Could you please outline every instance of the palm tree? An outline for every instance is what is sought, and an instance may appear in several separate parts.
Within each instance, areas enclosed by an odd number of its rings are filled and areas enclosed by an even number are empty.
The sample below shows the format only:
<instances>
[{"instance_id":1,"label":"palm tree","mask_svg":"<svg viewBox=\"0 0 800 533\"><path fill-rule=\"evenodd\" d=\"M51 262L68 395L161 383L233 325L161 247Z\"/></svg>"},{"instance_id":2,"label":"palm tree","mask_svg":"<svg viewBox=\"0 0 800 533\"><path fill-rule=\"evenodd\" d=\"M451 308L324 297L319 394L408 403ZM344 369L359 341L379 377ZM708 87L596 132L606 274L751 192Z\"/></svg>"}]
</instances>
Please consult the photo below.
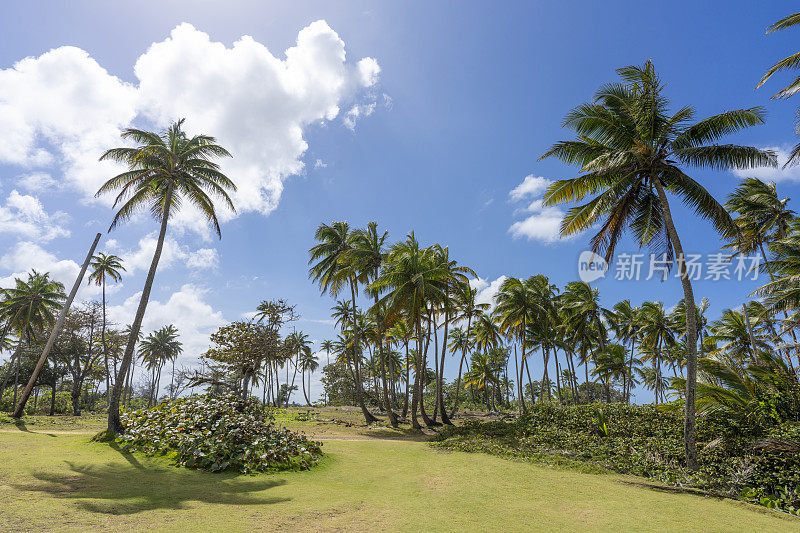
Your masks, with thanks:
<instances>
[{"instance_id":1,"label":"palm tree","mask_svg":"<svg viewBox=\"0 0 800 533\"><path fill-rule=\"evenodd\" d=\"M449 274L442 264L434 261L434 251L429 248L422 248L412 231L406 239L393 245L389 251L386 263L377 280L372 283L370 290L387 291L380 301L385 302L386 306L387 319L393 321L402 316L415 328L417 344L415 363L415 383L412 394L412 426L416 429L422 428L417 419L418 407L427 426L433 425L433 421L428 418L422 404L422 394L424 383L422 374L426 368L423 362L423 341L422 320L432 302L442 301L449 285Z\"/></svg>"},{"instance_id":2,"label":"palm tree","mask_svg":"<svg viewBox=\"0 0 800 533\"><path fill-rule=\"evenodd\" d=\"M347 254L352 246L352 237L348 222L337 221L330 224L320 224L315 233L315 240L319 242L309 250L310 257L309 262L310 267L309 274L313 281L317 282L322 293L329 293L335 298L344 287L349 286L351 292L352 314L356 311L356 298L359 273L354 262L347 263ZM363 384L360 377L359 358L355 357L352 362L354 369L356 396L363 415L367 424L380 420L368 411L363 399ZM358 331L355 331L354 343L359 344Z\"/></svg>"},{"instance_id":3,"label":"palm tree","mask_svg":"<svg viewBox=\"0 0 800 533\"><path fill-rule=\"evenodd\" d=\"M386 254L384 250L388 232L379 233L376 222L370 221L366 228L353 231L350 236L350 246L344 257L345 262L349 264L352 270L360 274L360 278L368 283L377 279ZM388 326L383 311L378 304L379 292L372 289L374 304L371 313L375 320L377 346L382 386L382 396L390 423L394 427L398 427L398 419L391 406L389 399L387 373L385 361L383 340Z\"/></svg>"},{"instance_id":4,"label":"palm tree","mask_svg":"<svg viewBox=\"0 0 800 533\"><path fill-rule=\"evenodd\" d=\"M449 418L453 418L458 406L460 394L462 371L467 352L472 348L471 328L474 322L490 308L489 303L476 303L477 290L466 283L456 284L455 292L453 296L458 320L467 320L466 331L456 327L451 334L450 350L454 352L461 351L458 375L456 385L454 403Z\"/></svg>"},{"instance_id":5,"label":"palm tree","mask_svg":"<svg viewBox=\"0 0 800 533\"><path fill-rule=\"evenodd\" d=\"M610 261L623 232L629 227L638 246L657 246L671 259L676 257L687 309L687 364L684 441L687 467L693 470L697 467L695 408L697 341L692 285L686 268L684 251L672 218L667 191L680 196L701 217L710 221L718 231L727 236L738 231L728 213L701 184L684 173L682 166L722 170L777 165L775 153L751 147L715 143L724 135L764 122L764 110L758 107L725 112L693 123L694 109L687 106L669 115L669 100L662 94L663 86L649 59L642 67L630 66L617 70L623 82L604 85L596 94L594 101L575 108L566 116L563 125L577 133L576 140L558 142L541 157L558 157L565 163L578 165L582 173L579 177L556 181L545 194L544 205L552 205L583 200L587 195L595 196L588 202L570 209L562 222L561 235L571 235L591 228L600 223L600 229L591 239L592 249L605 255L606 261Z\"/></svg>"},{"instance_id":6,"label":"palm tree","mask_svg":"<svg viewBox=\"0 0 800 533\"><path fill-rule=\"evenodd\" d=\"M626 299L615 304L610 312L605 315L612 328L617 339L624 344L630 342L630 352L628 358L628 368L623 377L623 394L627 403L630 403L631 390L635 350L635 344L639 336L640 324L639 310L631 305L631 301Z\"/></svg>"},{"instance_id":7,"label":"palm tree","mask_svg":"<svg viewBox=\"0 0 800 533\"><path fill-rule=\"evenodd\" d=\"M304 396L307 402L307 406L311 406L309 395L311 387L311 377L313 372L319 367L319 363L318 359L310 349L300 353L299 364L301 371L301 378ZM306 389L305 378L306 371L308 374L308 389Z\"/></svg>"},{"instance_id":8,"label":"palm tree","mask_svg":"<svg viewBox=\"0 0 800 533\"><path fill-rule=\"evenodd\" d=\"M792 70L800 68L800 52L796 52L774 64L765 74L755 88L759 88L775 74L784 70ZM771 25L767 30L767 34L797 26L800 22L800 13L795 13L780 20ZM771 99L792 97L800 88L800 77L797 77L788 85L772 96ZM800 143L792 149L789 158L783 167L797 163L800 159Z\"/></svg>"},{"instance_id":9,"label":"palm tree","mask_svg":"<svg viewBox=\"0 0 800 533\"><path fill-rule=\"evenodd\" d=\"M664 400L664 390L661 386L663 374L661 365L667 352L676 342L676 334L674 323L666 312L661 302L644 302L641 307L640 324L642 340L641 342L642 350L645 355L644 360L648 360L652 363L654 374L654 382L657 386L654 390L656 403Z\"/></svg>"},{"instance_id":10,"label":"palm tree","mask_svg":"<svg viewBox=\"0 0 800 533\"><path fill-rule=\"evenodd\" d=\"M157 330L146 337L140 342L139 349L139 354L145 362L147 366L153 373L153 387L150 402L153 403L157 400L160 381L161 370L167 361L172 361L172 383L170 387L170 396L173 397L174 385L174 363L177 358L183 351L182 343L178 339L178 329L173 325L167 325Z\"/></svg>"},{"instance_id":11,"label":"palm tree","mask_svg":"<svg viewBox=\"0 0 800 533\"><path fill-rule=\"evenodd\" d=\"M108 347L106 339L106 330L107 326L106 311L106 284L109 279L118 283L122 279L121 272L127 270L123 267L121 258L112 254L99 253L92 258L90 265L92 271L88 278L89 283L93 283L102 287L102 317L101 340L103 352L106 378L106 391L107 401L110 405L111 392L110 381L110 371L108 361Z\"/></svg>"},{"instance_id":12,"label":"palm tree","mask_svg":"<svg viewBox=\"0 0 800 533\"><path fill-rule=\"evenodd\" d=\"M588 366L589 360L593 359L596 351L604 349L607 330L602 318L608 315L609 311L600 305L598 290L590 287L586 282L571 282L566 285L561 300L561 308L566 320L567 335L571 338L573 343L579 347L580 353L580 363L584 365L585 385L587 398L587 402L591 402L588 378L589 373Z\"/></svg>"},{"instance_id":13,"label":"palm tree","mask_svg":"<svg viewBox=\"0 0 800 533\"><path fill-rule=\"evenodd\" d=\"M523 371L527 364L526 337L527 327L531 322L538 311L536 302L533 297L530 280L524 282L516 278L507 278L502 284L496 296L497 305L495 312L499 318L501 330L516 338L520 344L520 364L518 370L517 381L519 400L519 407L521 414L526 411L523 387Z\"/></svg>"},{"instance_id":14,"label":"palm tree","mask_svg":"<svg viewBox=\"0 0 800 533\"><path fill-rule=\"evenodd\" d=\"M109 231L141 209L148 209L153 217L161 223L156 247L134 320L131 326L131 332L115 382L108 413L108 433L116 434L124 431L119 415L119 403L123 385L134 353L134 348L147 305L163 247L169 219L177 213L184 201L191 203L212 226L220 238L221 233L212 196L221 200L231 211L235 211L227 190L236 191L236 185L222 173L213 158L230 156L229 152L217 144L215 138L205 135L197 135L190 138L181 128L185 120L181 119L162 132L156 133L131 128L124 130L121 138L135 142L137 146L114 148L107 151L99 158L126 164L129 170L110 179L99 190L96 196L119 191L113 206L120 206L113 220Z\"/></svg>"},{"instance_id":15,"label":"palm tree","mask_svg":"<svg viewBox=\"0 0 800 533\"><path fill-rule=\"evenodd\" d=\"M15 278L15 286L2 291L0 303L0 323L6 323L5 331L15 331L18 343L10 361L9 368L0 387L0 399L13 369L14 377L14 396L12 405L16 406L20 364L24 345L36 339L37 333L43 331L55 322L55 313L60 310L66 298L63 284L50 279L49 273L42 274L32 269L25 281Z\"/></svg>"}]
</instances>

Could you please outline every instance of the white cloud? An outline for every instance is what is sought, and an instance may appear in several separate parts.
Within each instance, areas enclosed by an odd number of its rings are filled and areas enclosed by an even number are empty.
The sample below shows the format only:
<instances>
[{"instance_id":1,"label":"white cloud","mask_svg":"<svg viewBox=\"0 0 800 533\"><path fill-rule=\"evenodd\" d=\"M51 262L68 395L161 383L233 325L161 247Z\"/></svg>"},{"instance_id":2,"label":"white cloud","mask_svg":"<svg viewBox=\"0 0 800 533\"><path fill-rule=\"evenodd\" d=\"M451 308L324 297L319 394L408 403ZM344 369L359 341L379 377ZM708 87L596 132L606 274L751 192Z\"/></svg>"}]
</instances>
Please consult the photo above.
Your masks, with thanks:
<instances>
[{"instance_id":1,"label":"white cloud","mask_svg":"<svg viewBox=\"0 0 800 533\"><path fill-rule=\"evenodd\" d=\"M41 273L50 272L51 278L64 284L66 291L70 291L80 271L80 265L72 260L61 260L55 255L45 250L33 242L22 241L6 251L4 255L0 257L0 269L11 273L5 277L0 277L0 287L9 287L13 286L15 278L26 279L29 272L33 269ZM85 281L81 285L76 298L79 301L99 294L100 289L94 285L87 285ZM112 290L120 288L116 284Z\"/></svg>"},{"instance_id":2,"label":"white cloud","mask_svg":"<svg viewBox=\"0 0 800 533\"><path fill-rule=\"evenodd\" d=\"M18 186L30 192L40 192L58 188L58 183L49 173L43 172L35 172L23 175L16 179Z\"/></svg>"},{"instance_id":3,"label":"white cloud","mask_svg":"<svg viewBox=\"0 0 800 533\"><path fill-rule=\"evenodd\" d=\"M352 106L347 112L343 118L343 122L346 127L354 132L356 124L360 119L370 115L374 112L376 105L375 101L364 104Z\"/></svg>"},{"instance_id":4,"label":"white cloud","mask_svg":"<svg viewBox=\"0 0 800 533\"><path fill-rule=\"evenodd\" d=\"M492 310L496 305L495 298L502 284L508 277L504 275L502 275L490 282L483 278L479 278L470 280L470 286L478 291L476 295L476 302L489 304Z\"/></svg>"},{"instance_id":5,"label":"white cloud","mask_svg":"<svg viewBox=\"0 0 800 533\"><path fill-rule=\"evenodd\" d=\"M521 183L509 192L509 195L512 201L518 201L527 198L541 196L553 182L546 178L533 176L533 174L526 176L522 183Z\"/></svg>"},{"instance_id":6,"label":"white cloud","mask_svg":"<svg viewBox=\"0 0 800 533\"><path fill-rule=\"evenodd\" d=\"M542 206L541 200L536 200L529 205L526 211L533 213L523 220L514 222L508 229L514 238L526 237L529 240L536 240L550 244L557 242L564 239L560 234L560 226L565 214L560 208L554 207L546 207Z\"/></svg>"},{"instance_id":7,"label":"white cloud","mask_svg":"<svg viewBox=\"0 0 800 533\"><path fill-rule=\"evenodd\" d=\"M321 168L327 168L327 163L326 163L320 159L316 159L314 164L314 168L316 169Z\"/></svg>"},{"instance_id":8,"label":"white cloud","mask_svg":"<svg viewBox=\"0 0 800 533\"><path fill-rule=\"evenodd\" d=\"M70 217L60 210L50 215L45 211L40 201L34 196L20 194L17 190L12 190L6 200L5 205L0 205L0 234L4 233L15 234L28 239L34 239L40 242L46 242L58 237L67 237L71 234L65 226Z\"/></svg>"},{"instance_id":9,"label":"white cloud","mask_svg":"<svg viewBox=\"0 0 800 533\"><path fill-rule=\"evenodd\" d=\"M65 180L90 199L104 180L120 171L115 164L96 161L106 148L120 145L119 132L139 117L163 126L180 117L188 117L187 128L190 133L202 132L214 135L235 157L220 163L239 188L233 197L238 212L270 213L278 204L286 177L303 171L302 157L308 147L303 135L310 125L335 119L343 106L350 106L345 121L349 126L373 111L375 103L359 104L356 98L361 90L376 85L380 69L374 58L364 58L354 64L346 61L345 44L324 20L313 22L298 33L297 42L280 56L273 55L266 46L245 35L228 48L187 23L177 26L165 40L152 44L133 66L138 85L126 84L102 68L87 52L69 45L17 62L13 67L0 71L0 131L7 132L0 146L0 162L34 168L55 163L63 169ZM176 225L193 230L201 227L197 211L187 206L175 219ZM227 221L235 215L221 210L220 218Z\"/></svg>"},{"instance_id":10,"label":"white cloud","mask_svg":"<svg viewBox=\"0 0 800 533\"><path fill-rule=\"evenodd\" d=\"M191 269L214 269L218 267L219 261L217 250L209 248L202 248L188 254L186 261L187 267Z\"/></svg>"},{"instance_id":11,"label":"white cloud","mask_svg":"<svg viewBox=\"0 0 800 533\"><path fill-rule=\"evenodd\" d=\"M528 213L525 219L514 222L508 229L514 239L524 237L530 240L537 240L546 244L550 244L569 239L574 237L561 237L560 232L561 223L565 215L564 211L558 207L544 206L542 197L546 189L554 182L545 178L528 175L521 183L508 193L512 201L519 201L530 198L534 198L525 208L517 209L515 213Z\"/></svg>"},{"instance_id":12,"label":"white cloud","mask_svg":"<svg viewBox=\"0 0 800 533\"><path fill-rule=\"evenodd\" d=\"M743 179L752 177L760 179L765 182L796 181L800 181L800 166L796 165L783 168L783 165L788 161L791 147L785 146L779 147L773 146L762 148L767 150L771 150L776 153L778 161L778 168L762 167L751 169L736 169L732 171L736 176Z\"/></svg>"},{"instance_id":13,"label":"white cloud","mask_svg":"<svg viewBox=\"0 0 800 533\"><path fill-rule=\"evenodd\" d=\"M167 269L177 262L183 262L188 268L197 270L206 269L212 269L218 267L218 255L216 249L206 248L190 251L188 247L181 245L173 238L166 237L159 262L159 270ZM137 248L119 253L127 272L131 274L138 270L146 270L150 267L157 243L156 233L152 233L139 240ZM112 240L106 243L106 247L111 250L120 245Z\"/></svg>"},{"instance_id":14,"label":"white cloud","mask_svg":"<svg viewBox=\"0 0 800 533\"><path fill-rule=\"evenodd\" d=\"M150 299L142 325L142 333L146 335L155 330L166 325L173 324L178 328L184 352L179 358L177 365L196 363L199 356L206 351L209 345L209 335L226 322L222 314L205 301L207 290L191 284L185 284L165 301ZM108 307L109 319L120 328L132 322L142 293L138 292L125 300L122 305Z\"/></svg>"}]
</instances>

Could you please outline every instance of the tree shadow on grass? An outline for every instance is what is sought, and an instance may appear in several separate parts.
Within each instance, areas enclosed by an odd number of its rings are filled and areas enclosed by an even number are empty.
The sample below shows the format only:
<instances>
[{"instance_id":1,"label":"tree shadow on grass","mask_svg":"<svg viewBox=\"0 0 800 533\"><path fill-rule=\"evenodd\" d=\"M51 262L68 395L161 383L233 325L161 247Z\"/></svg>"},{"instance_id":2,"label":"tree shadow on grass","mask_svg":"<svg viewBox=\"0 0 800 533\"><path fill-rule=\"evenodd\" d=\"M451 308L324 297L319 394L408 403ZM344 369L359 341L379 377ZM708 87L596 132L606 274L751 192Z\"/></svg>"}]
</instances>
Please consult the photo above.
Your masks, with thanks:
<instances>
[{"instance_id":1,"label":"tree shadow on grass","mask_svg":"<svg viewBox=\"0 0 800 533\"><path fill-rule=\"evenodd\" d=\"M20 490L46 493L57 498L75 501L78 507L89 512L116 515L128 515L156 509L172 509L177 510L191 508L191 502L226 505L261 505L282 503L292 498L268 497L258 493L286 484L286 480L273 478L267 479L230 473L211 473L175 467L168 467L153 460L143 465L133 454L122 450L113 443L112 447L121 454L128 463L112 462L104 464L79 464L65 460L70 473L32 472L35 482L13 485Z\"/></svg>"}]
</instances>

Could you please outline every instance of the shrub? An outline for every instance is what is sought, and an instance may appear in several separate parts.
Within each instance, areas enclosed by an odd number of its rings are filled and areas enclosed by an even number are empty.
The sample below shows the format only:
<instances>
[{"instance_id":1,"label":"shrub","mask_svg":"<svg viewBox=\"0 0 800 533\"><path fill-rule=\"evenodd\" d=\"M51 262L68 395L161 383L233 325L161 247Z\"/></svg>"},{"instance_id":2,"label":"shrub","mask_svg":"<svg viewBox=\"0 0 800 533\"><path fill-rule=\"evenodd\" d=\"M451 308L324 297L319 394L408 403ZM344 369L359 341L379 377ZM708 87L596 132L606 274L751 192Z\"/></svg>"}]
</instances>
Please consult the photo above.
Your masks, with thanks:
<instances>
[{"instance_id":1,"label":"shrub","mask_svg":"<svg viewBox=\"0 0 800 533\"><path fill-rule=\"evenodd\" d=\"M464 451L477 451L562 465L583 463L582 469L592 468L642 476L673 485L694 487L729 497L740 498L795 514L800 507L800 428L795 422L771 428L753 426L741 428L728 420L712 416L698 418L699 469L693 473L684 468L683 421L680 409L664 409L652 405L632 406L617 404L566 406L534 404L527 415L514 422L469 423L464 426L446 428L433 440L436 446Z\"/></svg>"},{"instance_id":2,"label":"shrub","mask_svg":"<svg viewBox=\"0 0 800 533\"><path fill-rule=\"evenodd\" d=\"M213 397L201 395L164 402L150 409L123 413L122 418L126 433L118 439L126 449L171 456L179 466L216 471L232 470L247 473L282 470L302 470L317 464L322 455L321 443L309 440L304 436L274 426L272 417L264 411L256 400L229 396Z\"/></svg>"}]
</instances>

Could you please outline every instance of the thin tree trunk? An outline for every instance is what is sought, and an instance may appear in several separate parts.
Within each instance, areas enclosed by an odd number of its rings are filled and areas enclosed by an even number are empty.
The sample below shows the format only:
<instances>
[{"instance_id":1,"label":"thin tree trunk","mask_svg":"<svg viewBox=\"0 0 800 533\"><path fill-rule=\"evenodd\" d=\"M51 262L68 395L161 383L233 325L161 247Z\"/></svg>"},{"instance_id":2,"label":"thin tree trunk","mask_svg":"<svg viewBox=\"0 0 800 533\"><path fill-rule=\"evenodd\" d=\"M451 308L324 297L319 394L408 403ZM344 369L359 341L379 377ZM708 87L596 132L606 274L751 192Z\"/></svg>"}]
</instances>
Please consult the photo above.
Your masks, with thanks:
<instances>
[{"instance_id":1,"label":"thin tree trunk","mask_svg":"<svg viewBox=\"0 0 800 533\"><path fill-rule=\"evenodd\" d=\"M55 323L42 353L39 358L27 385L23 391L19 402L16 407L12 417L19 418L24 414L25 405L31 393L35 383L46 361L66 318L67 313L77 293L101 235L97 233L71 291L60 311L59 315ZM16 386L15 388L15 399L16 397Z\"/></svg>"},{"instance_id":2,"label":"thin tree trunk","mask_svg":"<svg viewBox=\"0 0 800 533\"><path fill-rule=\"evenodd\" d=\"M691 281L688 276L683 249L672 218L667 196L659 179L652 180L656 187L662 208L664 222L670 236L677 260L681 281L683 288L686 311L687 344L686 365L687 369L685 403L684 444L687 469L692 470L697 470L696 429L696 412L695 408L696 398L697 364L697 337L696 308Z\"/></svg>"},{"instance_id":3,"label":"thin tree trunk","mask_svg":"<svg viewBox=\"0 0 800 533\"><path fill-rule=\"evenodd\" d=\"M172 202L173 192L170 185L165 198L161 224L157 244L134 320L131 326L130 335L115 381L108 413L108 433L113 434L120 434L125 431L120 418L119 406L122 390L131 362L135 345L139 334L153 284L158 265L163 249L168 223L168 208Z\"/></svg>"}]
</instances>

